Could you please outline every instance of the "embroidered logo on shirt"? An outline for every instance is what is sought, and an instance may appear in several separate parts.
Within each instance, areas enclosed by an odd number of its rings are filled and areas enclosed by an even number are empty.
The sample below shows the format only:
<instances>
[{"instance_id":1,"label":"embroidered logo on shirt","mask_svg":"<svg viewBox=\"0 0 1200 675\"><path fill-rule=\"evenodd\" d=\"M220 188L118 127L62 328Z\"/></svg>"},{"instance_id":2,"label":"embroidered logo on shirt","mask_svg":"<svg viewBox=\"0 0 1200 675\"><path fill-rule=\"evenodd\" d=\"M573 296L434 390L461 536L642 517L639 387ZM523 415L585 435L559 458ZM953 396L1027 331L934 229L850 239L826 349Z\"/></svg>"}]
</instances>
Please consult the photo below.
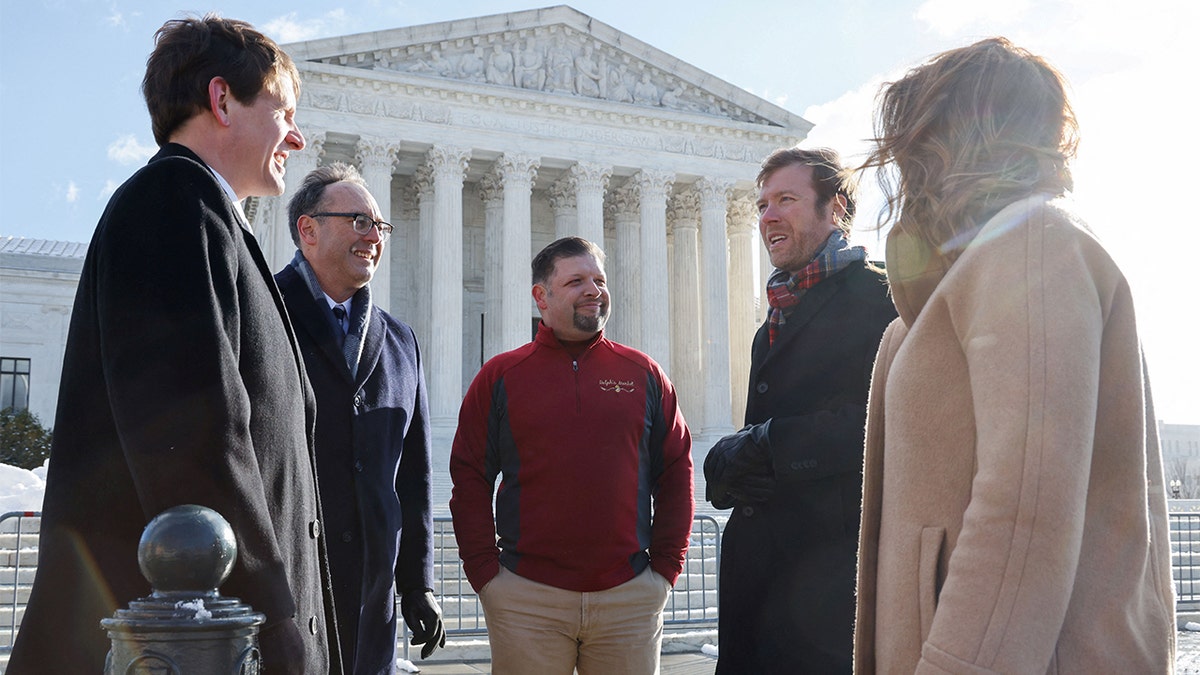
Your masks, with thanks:
<instances>
[{"instance_id":1,"label":"embroidered logo on shirt","mask_svg":"<svg viewBox=\"0 0 1200 675\"><path fill-rule=\"evenodd\" d=\"M633 381L621 381L606 379L600 381L599 384L602 391L609 391L619 393L631 392L635 389Z\"/></svg>"}]
</instances>

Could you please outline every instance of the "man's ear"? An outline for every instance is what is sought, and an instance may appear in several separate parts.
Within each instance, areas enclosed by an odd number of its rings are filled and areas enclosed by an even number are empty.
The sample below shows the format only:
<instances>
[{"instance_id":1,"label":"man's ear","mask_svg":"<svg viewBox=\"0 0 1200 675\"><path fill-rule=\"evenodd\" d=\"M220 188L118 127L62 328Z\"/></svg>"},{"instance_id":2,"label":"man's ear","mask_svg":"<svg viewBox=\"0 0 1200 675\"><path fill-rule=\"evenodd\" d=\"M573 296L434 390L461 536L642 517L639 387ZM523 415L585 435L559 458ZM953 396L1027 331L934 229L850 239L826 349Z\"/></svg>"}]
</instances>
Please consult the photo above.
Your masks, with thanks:
<instances>
[{"instance_id":1,"label":"man's ear","mask_svg":"<svg viewBox=\"0 0 1200 675\"><path fill-rule=\"evenodd\" d=\"M221 125L226 127L230 125L228 106L229 100L233 97L228 83L223 78L218 76L211 79L208 86L209 110Z\"/></svg>"},{"instance_id":2,"label":"man's ear","mask_svg":"<svg viewBox=\"0 0 1200 675\"><path fill-rule=\"evenodd\" d=\"M832 208L835 224L839 224L844 220L847 210L847 201L845 196L839 193L834 195L832 202Z\"/></svg>"},{"instance_id":3,"label":"man's ear","mask_svg":"<svg viewBox=\"0 0 1200 675\"><path fill-rule=\"evenodd\" d=\"M537 306L540 310L544 310L548 307L545 297L546 299L547 289L541 284L535 284L532 288L532 296Z\"/></svg>"},{"instance_id":4,"label":"man's ear","mask_svg":"<svg viewBox=\"0 0 1200 675\"><path fill-rule=\"evenodd\" d=\"M317 229L319 225L316 219L307 215L301 215L297 222L297 229L301 243L310 246L315 246L318 240L317 233Z\"/></svg>"}]
</instances>

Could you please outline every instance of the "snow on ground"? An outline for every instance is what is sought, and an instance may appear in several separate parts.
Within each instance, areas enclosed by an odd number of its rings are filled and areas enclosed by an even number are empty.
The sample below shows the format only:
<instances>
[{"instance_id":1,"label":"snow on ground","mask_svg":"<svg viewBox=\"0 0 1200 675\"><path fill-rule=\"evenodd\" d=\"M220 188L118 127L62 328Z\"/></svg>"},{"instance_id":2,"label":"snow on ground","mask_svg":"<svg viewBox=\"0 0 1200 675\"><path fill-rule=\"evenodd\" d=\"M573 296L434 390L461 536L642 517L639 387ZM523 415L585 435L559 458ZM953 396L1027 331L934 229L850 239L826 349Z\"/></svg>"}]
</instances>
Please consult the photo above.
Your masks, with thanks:
<instances>
[{"instance_id":1,"label":"snow on ground","mask_svg":"<svg viewBox=\"0 0 1200 675\"><path fill-rule=\"evenodd\" d=\"M44 492L47 463L32 471L0 463L0 514L16 511L40 511Z\"/></svg>"}]
</instances>

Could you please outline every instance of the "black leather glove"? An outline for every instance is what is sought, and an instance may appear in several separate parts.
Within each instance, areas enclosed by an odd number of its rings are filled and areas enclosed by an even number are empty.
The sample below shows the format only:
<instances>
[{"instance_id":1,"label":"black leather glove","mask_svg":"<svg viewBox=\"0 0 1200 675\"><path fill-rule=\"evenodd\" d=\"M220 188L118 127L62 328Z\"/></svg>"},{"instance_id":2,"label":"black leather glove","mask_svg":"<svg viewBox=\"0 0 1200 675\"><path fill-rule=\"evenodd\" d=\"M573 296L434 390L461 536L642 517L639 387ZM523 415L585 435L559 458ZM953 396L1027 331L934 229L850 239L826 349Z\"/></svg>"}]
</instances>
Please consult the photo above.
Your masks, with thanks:
<instances>
[{"instance_id":1,"label":"black leather glove","mask_svg":"<svg viewBox=\"0 0 1200 675\"><path fill-rule=\"evenodd\" d=\"M445 647L446 634L442 618L442 612L432 592L425 589L405 591L401 598L401 612L406 624L413 634L411 645L424 645L421 650L421 659L427 658L439 647Z\"/></svg>"},{"instance_id":2,"label":"black leather glove","mask_svg":"<svg viewBox=\"0 0 1200 675\"><path fill-rule=\"evenodd\" d=\"M764 502L772 496L775 486L775 477L769 439L770 420L760 424L747 426L735 433L721 439L711 448L704 462L704 469L706 481L706 499L719 509L731 508L735 503L751 503Z\"/></svg>"}]
</instances>

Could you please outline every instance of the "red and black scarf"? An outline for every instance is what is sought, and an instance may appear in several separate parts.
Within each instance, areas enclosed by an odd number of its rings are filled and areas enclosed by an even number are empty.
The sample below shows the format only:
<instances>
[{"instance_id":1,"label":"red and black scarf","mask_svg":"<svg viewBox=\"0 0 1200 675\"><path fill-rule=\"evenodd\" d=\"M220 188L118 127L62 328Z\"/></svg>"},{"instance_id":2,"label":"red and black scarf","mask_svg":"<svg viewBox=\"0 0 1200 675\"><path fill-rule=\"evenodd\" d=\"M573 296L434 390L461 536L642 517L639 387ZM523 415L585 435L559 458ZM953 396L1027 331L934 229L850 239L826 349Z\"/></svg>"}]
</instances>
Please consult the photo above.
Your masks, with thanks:
<instances>
[{"instance_id":1,"label":"red and black scarf","mask_svg":"<svg viewBox=\"0 0 1200 675\"><path fill-rule=\"evenodd\" d=\"M768 328L770 345L774 342L780 327L786 323L785 311L797 305L806 290L843 269L852 263L866 259L866 249L860 246L850 247L842 231L838 230L830 235L822 249L808 265L793 274L777 269L770 276L766 289L767 299L771 308L768 318Z\"/></svg>"}]
</instances>

